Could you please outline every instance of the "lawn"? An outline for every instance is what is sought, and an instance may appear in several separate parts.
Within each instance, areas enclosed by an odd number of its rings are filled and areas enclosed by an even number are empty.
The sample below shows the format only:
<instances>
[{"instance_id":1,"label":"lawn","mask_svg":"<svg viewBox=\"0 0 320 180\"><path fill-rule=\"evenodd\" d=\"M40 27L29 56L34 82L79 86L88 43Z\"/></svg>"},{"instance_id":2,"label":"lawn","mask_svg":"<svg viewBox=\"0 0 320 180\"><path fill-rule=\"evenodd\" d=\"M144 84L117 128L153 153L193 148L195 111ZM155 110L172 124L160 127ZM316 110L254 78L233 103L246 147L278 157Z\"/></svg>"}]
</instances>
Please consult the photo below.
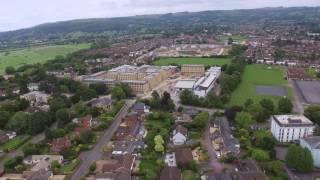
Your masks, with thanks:
<instances>
[{"instance_id":1,"label":"lawn","mask_svg":"<svg viewBox=\"0 0 320 180\"><path fill-rule=\"evenodd\" d=\"M228 58L205 58L198 57L194 58L162 58L153 62L154 65L163 66L173 64L181 65L186 64L202 64L208 66L221 66L225 64L230 64L231 60Z\"/></svg>"},{"instance_id":2,"label":"lawn","mask_svg":"<svg viewBox=\"0 0 320 180\"><path fill-rule=\"evenodd\" d=\"M219 37L219 39L224 41L229 39L230 38L231 38L235 41L242 42L246 40L246 37L239 35L233 35L231 36L223 36Z\"/></svg>"},{"instance_id":3,"label":"lawn","mask_svg":"<svg viewBox=\"0 0 320 180\"><path fill-rule=\"evenodd\" d=\"M264 98L268 98L272 99L275 103L280 97L273 96L269 95L260 95L256 94L256 90L255 89L257 85L277 86L281 86L285 88L287 90L288 96L290 99L292 96L292 91L287 85L288 82L283 78L285 73L284 69L283 69L279 67L273 67L270 69L265 65L260 65L254 64L256 65L247 65L245 71L243 75L241 84L238 87L233 93L231 97L231 102L230 100L229 105L243 105L247 99L251 98L253 101L257 102Z\"/></svg>"},{"instance_id":4,"label":"lawn","mask_svg":"<svg viewBox=\"0 0 320 180\"><path fill-rule=\"evenodd\" d=\"M59 55L64 56L70 53L83 49L89 48L90 44L76 44L74 45L54 45L39 47L32 47L14 51L0 52L0 74L2 74L7 66L10 66L17 67L20 65L26 64L43 63L54 58Z\"/></svg>"},{"instance_id":5,"label":"lawn","mask_svg":"<svg viewBox=\"0 0 320 180\"><path fill-rule=\"evenodd\" d=\"M11 151L16 149L25 143L32 138L30 137L32 136L18 136L16 137L1 145L0 144L0 149L4 151Z\"/></svg>"},{"instance_id":6,"label":"lawn","mask_svg":"<svg viewBox=\"0 0 320 180\"><path fill-rule=\"evenodd\" d=\"M80 164L80 160L76 159L77 160L74 160L68 164L64 165L63 165L58 169L57 170L58 173L63 174L71 174L74 169Z\"/></svg>"}]
</instances>

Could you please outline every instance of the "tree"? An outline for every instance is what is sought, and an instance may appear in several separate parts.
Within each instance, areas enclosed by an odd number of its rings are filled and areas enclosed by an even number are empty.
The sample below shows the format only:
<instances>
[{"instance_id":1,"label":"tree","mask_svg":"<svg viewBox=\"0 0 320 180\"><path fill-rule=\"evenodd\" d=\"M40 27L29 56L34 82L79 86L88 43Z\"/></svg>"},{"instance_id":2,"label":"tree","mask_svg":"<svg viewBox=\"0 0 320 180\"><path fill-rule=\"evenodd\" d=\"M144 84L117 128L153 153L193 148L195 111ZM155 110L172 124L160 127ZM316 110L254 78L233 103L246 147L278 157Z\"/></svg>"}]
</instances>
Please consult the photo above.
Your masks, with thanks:
<instances>
[{"instance_id":1,"label":"tree","mask_svg":"<svg viewBox=\"0 0 320 180\"><path fill-rule=\"evenodd\" d=\"M21 111L22 111L29 107L30 103L28 100L24 99L20 99L18 100L19 108Z\"/></svg>"},{"instance_id":2,"label":"tree","mask_svg":"<svg viewBox=\"0 0 320 180\"><path fill-rule=\"evenodd\" d=\"M71 118L70 120L70 114L68 109L66 108L62 109L61 109L56 112L56 120L58 121L58 125L59 127L63 127L70 122Z\"/></svg>"},{"instance_id":3,"label":"tree","mask_svg":"<svg viewBox=\"0 0 320 180\"><path fill-rule=\"evenodd\" d=\"M107 93L107 88L105 84L101 83L97 83L95 84L90 84L89 88L94 89L92 90L96 90L95 91L98 95L102 95Z\"/></svg>"},{"instance_id":4,"label":"tree","mask_svg":"<svg viewBox=\"0 0 320 180\"><path fill-rule=\"evenodd\" d=\"M274 113L275 108L274 105L273 101L269 99L264 99L266 98L262 99L259 103L264 109L266 112L268 116Z\"/></svg>"},{"instance_id":5,"label":"tree","mask_svg":"<svg viewBox=\"0 0 320 180\"><path fill-rule=\"evenodd\" d=\"M60 109L62 109L67 107L71 104L70 103L67 99L60 97L53 97L53 98L49 100L50 111L55 112Z\"/></svg>"},{"instance_id":6,"label":"tree","mask_svg":"<svg viewBox=\"0 0 320 180\"><path fill-rule=\"evenodd\" d=\"M230 121L234 121L237 113L242 111L242 107L240 106L232 106L229 108L225 109L225 112L224 113L228 120Z\"/></svg>"},{"instance_id":7,"label":"tree","mask_svg":"<svg viewBox=\"0 0 320 180\"><path fill-rule=\"evenodd\" d=\"M49 127L51 123L51 117L48 113L39 111L41 112L36 112L30 115L30 117L28 121L28 133L32 135L33 135L37 134L41 132L46 128L44 127Z\"/></svg>"},{"instance_id":8,"label":"tree","mask_svg":"<svg viewBox=\"0 0 320 180\"><path fill-rule=\"evenodd\" d=\"M252 118L252 117L249 113L245 112L238 112L236 115L235 121L237 125L241 128L248 128L255 122Z\"/></svg>"},{"instance_id":9,"label":"tree","mask_svg":"<svg viewBox=\"0 0 320 180\"><path fill-rule=\"evenodd\" d=\"M247 110L248 110L248 111L256 121L261 122L265 122L269 115L266 112L263 107L259 104L253 104L249 106Z\"/></svg>"},{"instance_id":10,"label":"tree","mask_svg":"<svg viewBox=\"0 0 320 180\"><path fill-rule=\"evenodd\" d=\"M312 121L318 124L320 124L320 106L318 105L312 105L306 108L304 113L306 117L310 119Z\"/></svg>"},{"instance_id":11,"label":"tree","mask_svg":"<svg viewBox=\"0 0 320 180\"><path fill-rule=\"evenodd\" d=\"M0 129L4 129L8 122L11 116L11 114L9 112L5 111L0 111Z\"/></svg>"},{"instance_id":12,"label":"tree","mask_svg":"<svg viewBox=\"0 0 320 180\"><path fill-rule=\"evenodd\" d=\"M270 150L274 149L274 147L275 143L276 143L274 138L270 131L262 130L261 130L253 133L253 141L254 145L265 150Z\"/></svg>"},{"instance_id":13,"label":"tree","mask_svg":"<svg viewBox=\"0 0 320 180\"><path fill-rule=\"evenodd\" d=\"M158 135L154 137L155 148L154 146L154 148L156 152L164 152L164 145L163 147L164 141L161 135Z\"/></svg>"},{"instance_id":14,"label":"tree","mask_svg":"<svg viewBox=\"0 0 320 180\"><path fill-rule=\"evenodd\" d=\"M118 86L115 86L112 90L111 95L112 99L116 99L118 100L125 99L126 97L126 95L122 88Z\"/></svg>"},{"instance_id":15,"label":"tree","mask_svg":"<svg viewBox=\"0 0 320 180\"><path fill-rule=\"evenodd\" d=\"M192 122L191 127L199 131L200 132L202 131L207 127L209 119L209 113L205 111L203 112L202 112L195 116L193 121Z\"/></svg>"},{"instance_id":16,"label":"tree","mask_svg":"<svg viewBox=\"0 0 320 180\"><path fill-rule=\"evenodd\" d=\"M25 133L27 131L29 114L22 112L17 112L11 117L7 125L7 127L9 130L16 131L18 133Z\"/></svg>"},{"instance_id":17,"label":"tree","mask_svg":"<svg viewBox=\"0 0 320 180\"><path fill-rule=\"evenodd\" d=\"M252 99L250 97L249 100L248 98L244 104L244 108L247 109L249 108L247 107L249 107L254 103Z\"/></svg>"},{"instance_id":18,"label":"tree","mask_svg":"<svg viewBox=\"0 0 320 180\"><path fill-rule=\"evenodd\" d=\"M8 75L15 73L15 68L11 66L9 66L5 68L5 69L6 74L10 74Z\"/></svg>"},{"instance_id":19,"label":"tree","mask_svg":"<svg viewBox=\"0 0 320 180\"><path fill-rule=\"evenodd\" d=\"M253 149L251 153L251 157L256 160L259 161L268 161L270 158L268 152L265 151L260 149Z\"/></svg>"},{"instance_id":20,"label":"tree","mask_svg":"<svg viewBox=\"0 0 320 180\"><path fill-rule=\"evenodd\" d=\"M40 154L40 148L39 148L34 144L28 144L27 146L23 146L22 151L23 149L24 156L28 156L33 155Z\"/></svg>"},{"instance_id":21,"label":"tree","mask_svg":"<svg viewBox=\"0 0 320 180\"><path fill-rule=\"evenodd\" d=\"M291 113L293 106L293 105L290 99L283 97L285 98L281 98L278 102L278 109L279 113L285 113L283 114Z\"/></svg>"},{"instance_id":22,"label":"tree","mask_svg":"<svg viewBox=\"0 0 320 180\"><path fill-rule=\"evenodd\" d=\"M313 159L311 153L308 149L307 149L293 144L289 146L288 151L286 157L286 162L288 166L289 167L294 169L300 172L307 173L305 172L309 172L313 170Z\"/></svg>"}]
</instances>

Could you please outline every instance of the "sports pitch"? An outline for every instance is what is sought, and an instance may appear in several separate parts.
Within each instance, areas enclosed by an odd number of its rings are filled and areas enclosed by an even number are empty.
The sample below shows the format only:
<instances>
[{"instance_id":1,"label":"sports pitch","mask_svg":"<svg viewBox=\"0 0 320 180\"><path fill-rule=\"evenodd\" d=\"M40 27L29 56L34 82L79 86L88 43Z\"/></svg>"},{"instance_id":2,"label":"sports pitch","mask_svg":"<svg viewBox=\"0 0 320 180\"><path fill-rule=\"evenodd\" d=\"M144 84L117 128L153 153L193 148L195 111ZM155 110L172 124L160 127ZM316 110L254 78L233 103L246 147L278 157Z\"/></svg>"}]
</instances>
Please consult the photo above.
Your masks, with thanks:
<instances>
[{"instance_id":1,"label":"sports pitch","mask_svg":"<svg viewBox=\"0 0 320 180\"><path fill-rule=\"evenodd\" d=\"M233 93L231 97L231 102L230 100L229 105L243 105L247 99L251 98L255 102L257 102L264 98L270 98L275 102L285 95L290 98L292 97L292 91L287 85L288 82L284 79L284 69L278 67L274 67L270 68L265 65L259 65L255 64L253 65L247 65L244 72L241 83L238 87ZM258 92L257 90L258 87Z\"/></svg>"}]
</instances>

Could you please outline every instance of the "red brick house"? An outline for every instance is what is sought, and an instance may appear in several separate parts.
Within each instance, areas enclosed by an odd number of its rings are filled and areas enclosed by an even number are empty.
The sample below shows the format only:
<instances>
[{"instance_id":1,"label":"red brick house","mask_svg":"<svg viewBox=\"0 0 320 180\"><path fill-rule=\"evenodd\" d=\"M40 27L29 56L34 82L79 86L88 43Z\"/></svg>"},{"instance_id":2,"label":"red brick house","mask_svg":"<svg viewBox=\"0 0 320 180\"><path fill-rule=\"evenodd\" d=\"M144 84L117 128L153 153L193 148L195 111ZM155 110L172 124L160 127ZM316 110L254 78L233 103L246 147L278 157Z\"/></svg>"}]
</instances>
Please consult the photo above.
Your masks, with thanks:
<instances>
[{"instance_id":1,"label":"red brick house","mask_svg":"<svg viewBox=\"0 0 320 180\"><path fill-rule=\"evenodd\" d=\"M53 140L51 144L50 151L56 153L60 153L60 152L69 148L72 146L71 140L67 137L61 137L63 138L58 138Z\"/></svg>"}]
</instances>

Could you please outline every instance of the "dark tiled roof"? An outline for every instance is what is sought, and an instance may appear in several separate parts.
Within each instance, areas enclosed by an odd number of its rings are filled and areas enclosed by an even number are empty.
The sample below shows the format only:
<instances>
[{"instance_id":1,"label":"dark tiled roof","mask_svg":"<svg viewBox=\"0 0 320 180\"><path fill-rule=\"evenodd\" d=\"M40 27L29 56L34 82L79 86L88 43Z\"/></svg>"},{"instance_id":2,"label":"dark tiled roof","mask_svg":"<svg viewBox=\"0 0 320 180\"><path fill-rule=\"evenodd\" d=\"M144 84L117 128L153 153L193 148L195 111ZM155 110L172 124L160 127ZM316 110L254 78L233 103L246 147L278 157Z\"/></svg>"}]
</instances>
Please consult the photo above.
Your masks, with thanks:
<instances>
[{"instance_id":1,"label":"dark tiled roof","mask_svg":"<svg viewBox=\"0 0 320 180\"><path fill-rule=\"evenodd\" d=\"M178 132L184 135L185 136L187 136L188 131L189 130L181 125L178 125L176 128L176 133L178 133Z\"/></svg>"},{"instance_id":2,"label":"dark tiled roof","mask_svg":"<svg viewBox=\"0 0 320 180\"><path fill-rule=\"evenodd\" d=\"M193 160L192 152L190 148L182 148L180 149L176 149L175 152L176 159L178 164L185 165L186 165L192 162Z\"/></svg>"},{"instance_id":3,"label":"dark tiled roof","mask_svg":"<svg viewBox=\"0 0 320 180\"><path fill-rule=\"evenodd\" d=\"M182 177L181 170L176 167L164 167L166 168L162 169L159 179L160 180L182 180Z\"/></svg>"}]
</instances>

